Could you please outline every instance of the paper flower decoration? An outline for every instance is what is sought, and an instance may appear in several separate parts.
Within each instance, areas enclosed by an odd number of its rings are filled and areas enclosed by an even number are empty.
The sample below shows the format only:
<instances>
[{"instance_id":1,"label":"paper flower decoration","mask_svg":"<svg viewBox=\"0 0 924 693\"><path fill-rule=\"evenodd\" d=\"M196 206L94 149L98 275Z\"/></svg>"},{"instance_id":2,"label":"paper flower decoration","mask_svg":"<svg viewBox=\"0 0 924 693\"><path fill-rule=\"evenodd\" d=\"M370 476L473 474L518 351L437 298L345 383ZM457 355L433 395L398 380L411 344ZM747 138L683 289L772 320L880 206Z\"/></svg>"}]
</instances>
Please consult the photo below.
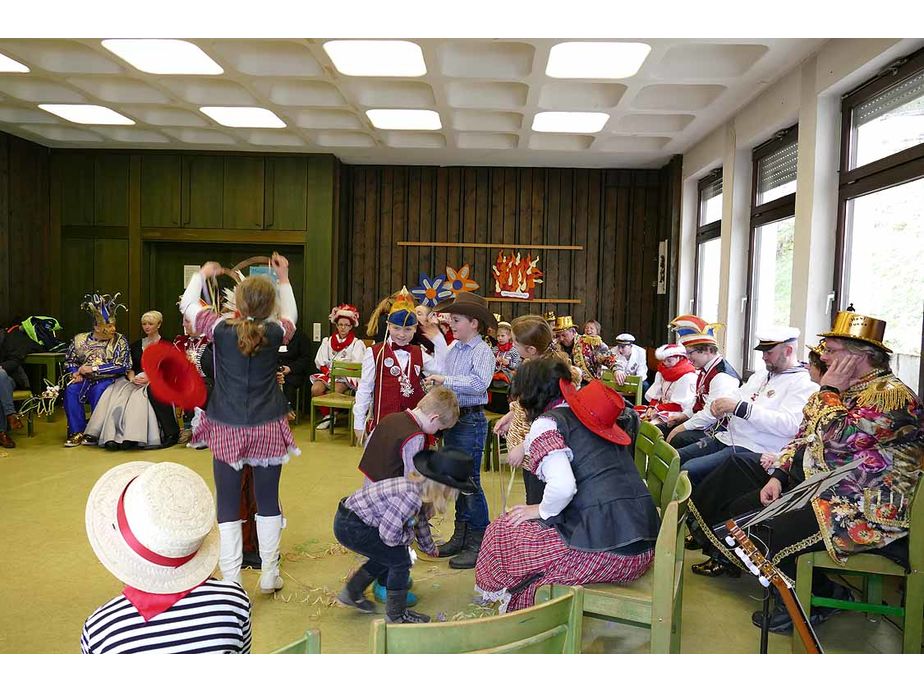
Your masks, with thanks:
<instances>
[{"instance_id":1,"label":"paper flower decoration","mask_svg":"<svg viewBox=\"0 0 924 693\"><path fill-rule=\"evenodd\" d=\"M445 275L439 275L432 279L422 272L419 278L420 285L410 290L417 301L422 305L433 307L453 296L453 291L447 286Z\"/></svg>"},{"instance_id":2,"label":"paper flower decoration","mask_svg":"<svg viewBox=\"0 0 924 693\"><path fill-rule=\"evenodd\" d=\"M447 286L455 296L461 291L474 292L481 286L470 278L471 268L466 262L458 271L449 266L446 267Z\"/></svg>"}]
</instances>

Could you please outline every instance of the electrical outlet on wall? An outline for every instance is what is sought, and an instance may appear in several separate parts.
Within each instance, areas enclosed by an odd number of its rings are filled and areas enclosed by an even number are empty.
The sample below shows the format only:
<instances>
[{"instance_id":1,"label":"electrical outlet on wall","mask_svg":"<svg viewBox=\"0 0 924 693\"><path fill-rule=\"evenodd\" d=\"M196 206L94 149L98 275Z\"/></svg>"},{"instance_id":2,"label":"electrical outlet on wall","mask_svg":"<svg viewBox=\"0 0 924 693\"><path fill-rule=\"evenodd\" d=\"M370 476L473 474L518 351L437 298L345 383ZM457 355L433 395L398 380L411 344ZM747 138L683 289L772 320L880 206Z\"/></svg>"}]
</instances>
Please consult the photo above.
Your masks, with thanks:
<instances>
[{"instance_id":1,"label":"electrical outlet on wall","mask_svg":"<svg viewBox=\"0 0 924 693\"><path fill-rule=\"evenodd\" d=\"M318 321L313 324L313 342L321 342L321 325Z\"/></svg>"}]
</instances>

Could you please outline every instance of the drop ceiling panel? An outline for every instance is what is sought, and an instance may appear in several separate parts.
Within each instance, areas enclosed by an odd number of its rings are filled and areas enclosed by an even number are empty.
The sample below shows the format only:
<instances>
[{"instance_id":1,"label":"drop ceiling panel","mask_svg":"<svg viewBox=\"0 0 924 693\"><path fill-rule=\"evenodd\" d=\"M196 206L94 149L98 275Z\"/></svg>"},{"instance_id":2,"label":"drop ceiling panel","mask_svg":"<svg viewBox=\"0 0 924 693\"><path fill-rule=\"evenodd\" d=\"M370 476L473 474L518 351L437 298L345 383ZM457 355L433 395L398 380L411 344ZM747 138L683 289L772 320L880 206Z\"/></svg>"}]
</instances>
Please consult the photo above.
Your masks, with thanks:
<instances>
[{"instance_id":1,"label":"drop ceiling panel","mask_svg":"<svg viewBox=\"0 0 924 693\"><path fill-rule=\"evenodd\" d=\"M770 84L820 48L825 39L617 39L648 44L652 49L636 75L618 80L549 78L545 73L551 47L568 39L407 39L420 46L428 72L420 77L347 77L337 71L322 47L326 39L189 39L220 65L224 74L212 76L153 75L141 72L102 47L100 39L0 39L0 52L30 67L31 73L0 73L0 129L53 147L163 148L332 153L347 163L458 165L615 167L658 167L696 143ZM269 109L287 125L284 129L231 128L219 125L199 112L201 106L242 106ZM92 104L108 107L133 119L137 125L76 125L37 108L38 103ZM599 113L609 117L599 133L586 134L532 132L535 115L548 111ZM443 126L437 131L378 130L366 115L369 109L419 109L436 111Z\"/></svg>"}]
</instances>

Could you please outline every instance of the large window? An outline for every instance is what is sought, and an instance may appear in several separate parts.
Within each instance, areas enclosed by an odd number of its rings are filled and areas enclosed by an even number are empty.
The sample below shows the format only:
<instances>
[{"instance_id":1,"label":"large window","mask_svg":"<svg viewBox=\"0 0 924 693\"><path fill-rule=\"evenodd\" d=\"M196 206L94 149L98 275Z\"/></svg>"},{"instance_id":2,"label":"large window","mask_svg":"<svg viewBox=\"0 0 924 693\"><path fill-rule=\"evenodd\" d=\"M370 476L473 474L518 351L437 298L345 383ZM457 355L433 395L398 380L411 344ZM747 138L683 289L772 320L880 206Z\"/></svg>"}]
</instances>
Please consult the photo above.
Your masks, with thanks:
<instances>
[{"instance_id":1,"label":"large window","mask_svg":"<svg viewBox=\"0 0 924 693\"><path fill-rule=\"evenodd\" d=\"M907 385L920 393L924 384L921 350L924 333L924 153L924 50L889 66L881 75L844 97L842 107L843 122L835 289L832 298L841 310L852 304L858 312L887 321L885 343L893 350L892 369Z\"/></svg>"},{"instance_id":2,"label":"large window","mask_svg":"<svg viewBox=\"0 0 924 693\"><path fill-rule=\"evenodd\" d=\"M760 329L776 325L789 325L792 277L798 129L794 126L776 134L773 138L752 150L753 166L750 226L749 266L743 353L747 354L745 369L750 372L764 367L760 352L752 351Z\"/></svg>"},{"instance_id":3,"label":"large window","mask_svg":"<svg viewBox=\"0 0 924 693\"><path fill-rule=\"evenodd\" d=\"M698 204L693 312L708 322L718 322L721 241L722 187L722 169L717 169L699 181L698 188Z\"/></svg>"}]
</instances>

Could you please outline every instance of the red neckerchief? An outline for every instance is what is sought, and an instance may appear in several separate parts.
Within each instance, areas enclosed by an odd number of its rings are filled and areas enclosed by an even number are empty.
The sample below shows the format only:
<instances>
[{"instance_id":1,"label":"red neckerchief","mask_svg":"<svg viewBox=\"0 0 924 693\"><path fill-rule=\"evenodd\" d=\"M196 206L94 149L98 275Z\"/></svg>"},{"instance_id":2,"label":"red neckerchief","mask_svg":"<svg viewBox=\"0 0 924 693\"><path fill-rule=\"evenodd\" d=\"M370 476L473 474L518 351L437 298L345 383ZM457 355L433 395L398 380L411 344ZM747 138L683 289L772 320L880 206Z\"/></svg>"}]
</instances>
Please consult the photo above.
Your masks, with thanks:
<instances>
[{"instance_id":1,"label":"red neckerchief","mask_svg":"<svg viewBox=\"0 0 924 693\"><path fill-rule=\"evenodd\" d=\"M507 352L511 350L514 342L510 341L505 344L498 343L497 346L498 351L503 352Z\"/></svg>"},{"instance_id":2,"label":"red neckerchief","mask_svg":"<svg viewBox=\"0 0 924 693\"><path fill-rule=\"evenodd\" d=\"M167 594L157 594L146 592L126 585L122 592L123 596L135 607L146 622L167 610L184 597L206 581L202 582L182 592Z\"/></svg>"},{"instance_id":3,"label":"red neckerchief","mask_svg":"<svg viewBox=\"0 0 924 693\"><path fill-rule=\"evenodd\" d=\"M673 382L677 380L688 373L694 372L695 368L688 358L683 358L680 362L669 368L664 366L663 362L659 362L657 369L665 381L669 382Z\"/></svg>"},{"instance_id":4,"label":"red neckerchief","mask_svg":"<svg viewBox=\"0 0 924 693\"><path fill-rule=\"evenodd\" d=\"M331 348L334 353L338 353L351 345L355 338L356 337L352 329L346 337L341 339L338 333L334 332L331 336L330 340Z\"/></svg>"}]
</instances>

